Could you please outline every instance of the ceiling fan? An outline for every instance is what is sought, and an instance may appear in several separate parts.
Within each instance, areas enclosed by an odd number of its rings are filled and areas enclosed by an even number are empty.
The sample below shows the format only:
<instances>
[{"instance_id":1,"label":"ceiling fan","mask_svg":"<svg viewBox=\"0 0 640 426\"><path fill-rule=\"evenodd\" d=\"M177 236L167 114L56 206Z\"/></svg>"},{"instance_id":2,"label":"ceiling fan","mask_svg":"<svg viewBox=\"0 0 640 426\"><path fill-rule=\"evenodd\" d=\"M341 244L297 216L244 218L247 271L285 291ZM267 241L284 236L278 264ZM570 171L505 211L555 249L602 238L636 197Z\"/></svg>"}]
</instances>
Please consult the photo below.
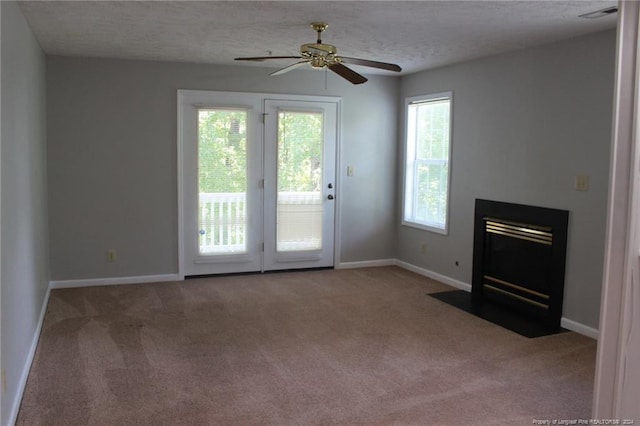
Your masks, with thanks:
<instances>
[{"instance_id":1,"label":"ceiling fan","mask_svg":"<svg viewBox=\"0 0 640 426\"><path fill-rule=\"evenodd\" d=\"M308 64L317 69L327 68L354 84L361 84L367 81L367 78L344 65L349 64L364 66L398 72L402 70L400 66L394 64L342 56L337 55L337 48L329 44L322 44L321 35L329 25L324 22L314 22L310 25L317 34L317 39L316 43L301 44L300 49L300 56L275 56L253 57L240 57L234 59L240 61L262 61L270 59L300 59L302 60L272 73L270 75L279 75Z\"/></svg>"}]
</instances>

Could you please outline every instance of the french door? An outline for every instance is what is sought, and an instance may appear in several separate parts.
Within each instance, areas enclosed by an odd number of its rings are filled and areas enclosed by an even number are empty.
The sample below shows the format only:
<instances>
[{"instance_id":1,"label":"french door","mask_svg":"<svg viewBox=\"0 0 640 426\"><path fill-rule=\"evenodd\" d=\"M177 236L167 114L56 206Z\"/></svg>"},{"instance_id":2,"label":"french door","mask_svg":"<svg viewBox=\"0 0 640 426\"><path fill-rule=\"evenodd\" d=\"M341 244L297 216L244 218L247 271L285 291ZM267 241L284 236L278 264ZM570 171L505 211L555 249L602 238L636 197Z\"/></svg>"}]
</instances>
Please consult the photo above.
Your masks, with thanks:
<instances>
[{"instance_id":1,"label":"french door","mask_svg":"<svg viewBox=\"0 0 640 426\"><path fill-rule=\"evenodd\" d=\"M180 211L181 215L181 270L185 276L332 266L334 261L335 173L338 99L298 98L237 93L190 91L179 91L179 158L181 181Z\"/></svg>"},{"instance_id":2,"label":"french door","mask_svg":"<svg viewBox=\"0 0 640 426\"><path fill-rule=\"evenodd\" d=\"M268 270L332 266L334 257L335 163L337 115L335 103L279 100L265 100L264 201L264 269Z\"/></svg>"}]
</instances>

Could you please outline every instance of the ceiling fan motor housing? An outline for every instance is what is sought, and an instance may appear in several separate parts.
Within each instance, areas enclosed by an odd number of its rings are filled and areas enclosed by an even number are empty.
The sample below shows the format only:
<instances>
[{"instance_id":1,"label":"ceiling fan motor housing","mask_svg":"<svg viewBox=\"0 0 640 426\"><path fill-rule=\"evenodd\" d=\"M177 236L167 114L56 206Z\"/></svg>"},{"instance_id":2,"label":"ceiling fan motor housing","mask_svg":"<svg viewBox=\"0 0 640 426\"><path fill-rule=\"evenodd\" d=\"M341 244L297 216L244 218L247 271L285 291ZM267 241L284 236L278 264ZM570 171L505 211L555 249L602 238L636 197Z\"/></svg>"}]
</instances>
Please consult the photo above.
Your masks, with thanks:
<instances>
[{"instance_id":1,"label":"ceiling fan motor housing","mask_svg":"<svg viewBox=\"0 0 640 426\"><path fill-rule=\"evenodd\" d=\"M322 68L332 64L338 62L336 55L337 49L334 45L317 43L313 44L305 44L301 45L300 50L301 56L310 60L311 66L315 68Z\"/></svg>"},{"instance_id":2,"label":"ceiling fan motor housing","mask_svg":"<svg viewBox=\"0 0 640 426\"><path fill-rule=\"evenodd\" d=\"M337 49L335 46L328 44L310 43L301 45L300 50L301 54L321 54L319 53L328 54L337 54Z\"/></svg>"}]
</instances>

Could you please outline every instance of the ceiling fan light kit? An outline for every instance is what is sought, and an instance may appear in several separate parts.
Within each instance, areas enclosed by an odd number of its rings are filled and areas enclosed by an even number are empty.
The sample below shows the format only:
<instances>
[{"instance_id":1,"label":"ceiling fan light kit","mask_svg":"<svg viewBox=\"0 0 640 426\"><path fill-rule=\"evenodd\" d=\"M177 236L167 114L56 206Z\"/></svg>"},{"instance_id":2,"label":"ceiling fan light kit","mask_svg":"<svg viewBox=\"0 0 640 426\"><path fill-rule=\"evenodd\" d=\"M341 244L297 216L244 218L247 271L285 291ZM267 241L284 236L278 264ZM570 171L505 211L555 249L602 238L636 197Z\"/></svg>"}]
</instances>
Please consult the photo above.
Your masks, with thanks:
<instances>
[{"instance_id":1,"label":"ceiling fan light kit","mask_svg":"<svg viewBox=\"0 0 640 426\"><path fill-rule=\"evenodd\" d=\"M278 70L270 74L271 76L280 75L308 64L313 68L318 69L327 68L354 84L361 84L367 81L367 78L343 64L348 64L364 66L398 72L402 70L400 66L394 64L364 59L345 57L337 55L337 48L333 45L322 43L321 35L329 25L324 22L314 22L310 24L312 28L317 34L317 38L316 43L309 43L300 45L300 56L279 56L245 57L235 58L235 60L242 61L262 61L270 59L299 59L300 61Z\"/></svg>"}]
</instances>

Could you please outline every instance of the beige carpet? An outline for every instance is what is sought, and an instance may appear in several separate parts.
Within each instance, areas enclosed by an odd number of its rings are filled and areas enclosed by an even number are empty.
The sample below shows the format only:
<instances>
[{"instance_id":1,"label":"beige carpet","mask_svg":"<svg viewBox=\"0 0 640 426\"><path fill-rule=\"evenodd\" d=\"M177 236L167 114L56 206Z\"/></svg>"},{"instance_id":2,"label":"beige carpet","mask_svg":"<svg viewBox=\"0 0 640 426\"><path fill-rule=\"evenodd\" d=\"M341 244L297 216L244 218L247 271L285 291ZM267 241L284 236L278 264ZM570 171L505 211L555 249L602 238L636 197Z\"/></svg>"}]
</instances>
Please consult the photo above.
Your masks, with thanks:
<instances>
[{"instance_id":1,"label":"beige carpet","mask_svg":"<svg viewBox=\"0 0 640 426\"><path fill-rule=\"evenodd\" d=\"M424 295L452 288L396 267L351 270L294 272L187 280L183 282L57 290L52 291L40 341L19 414L17 425L217 425L413 424L426 425L499 424L532 424L532 419L577 419L590 417L596 341L571 332L530 340Z\"/></svg>"}]
</instances>

